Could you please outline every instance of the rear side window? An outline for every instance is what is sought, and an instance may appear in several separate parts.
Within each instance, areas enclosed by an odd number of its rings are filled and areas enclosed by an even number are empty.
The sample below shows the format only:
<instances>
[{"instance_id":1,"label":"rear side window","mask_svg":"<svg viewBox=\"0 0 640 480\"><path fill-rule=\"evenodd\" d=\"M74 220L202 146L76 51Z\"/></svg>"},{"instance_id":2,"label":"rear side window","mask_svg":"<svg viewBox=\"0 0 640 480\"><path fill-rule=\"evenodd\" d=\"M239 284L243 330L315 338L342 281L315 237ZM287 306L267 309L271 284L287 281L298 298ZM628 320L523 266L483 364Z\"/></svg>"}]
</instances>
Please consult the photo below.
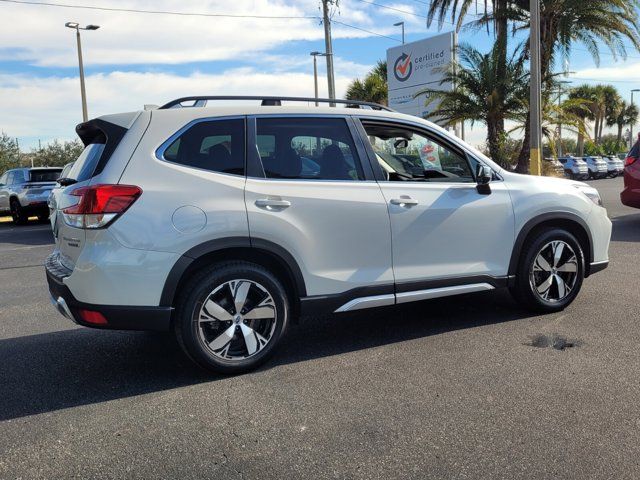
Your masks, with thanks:
<instances>
[{"instance_id":1,"label":"rear side window","mask_svg":"<svg viewBox=\"0 0 640 480\"><path fill-rule=\"evenodd\" d=\"M30 173L30 182L55 182L59 178L61 170L32 170L28 173Z\"/></svg>"},{"instance_id":2,"label":"rear side window","mask_svg":"<svg viewBox=\"0 0 640 480\"><path fill-rule=\"evenodd\" d=\"M245 153L245 135L244 120L240 119L199 122L190 127L176 139L167 146L162 153L163 159L182 165L217 172L238 175L244 175Z\"/></svg>"},{"instance_id":3,"label":"rear side window","mask_svg":"<svg viewBox=\"0 0 640 480\"><path fill-rule=\"evenodd\" d=\"M90 143L85 148L73 165L69 171L67 177L75 180L78 182L82 182L90 179L93 175L97 165L103 153L105 147L105 143Z\"/></svg>"},{"instance_id":4,"label":"rear side window","mask_svg":"<svg viewBox=\"0 0 640 480\"><path fill-rule=\"evenodd\" d=\"M257 119L257 147L267 178L319 180L363 180L364 176L358 155L349 129L345 120L340 118L301 118L287 117Z\"/></svg>"}]
</instances>

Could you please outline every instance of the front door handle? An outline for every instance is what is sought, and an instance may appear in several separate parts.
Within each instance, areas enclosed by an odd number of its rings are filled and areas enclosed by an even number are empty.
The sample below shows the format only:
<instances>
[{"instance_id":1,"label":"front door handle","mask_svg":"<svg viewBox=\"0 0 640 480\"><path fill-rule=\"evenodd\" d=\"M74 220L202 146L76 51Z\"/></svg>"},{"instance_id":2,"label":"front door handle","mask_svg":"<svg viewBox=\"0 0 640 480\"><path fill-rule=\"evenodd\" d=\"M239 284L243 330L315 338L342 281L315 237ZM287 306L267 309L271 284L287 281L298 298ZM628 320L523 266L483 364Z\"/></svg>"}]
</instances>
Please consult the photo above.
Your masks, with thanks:
<instances>
[{"instance_id":1,"label":"front door handle","mask_svg":"<svg viewBox=\"0 0 640 480\"><path fill-rule=\"evenodd\" d=\"M286 200L270 198L263 198L255 200L255 205L259 207L264 208L268 210L279 210L284 209L291 206L291 202Z\"/></svg>"},{"instance_id":2,"label":"front door handle","mask_svg":"<svg viewBox=\"0 0 640 480\"><path fill-rule=\"evenodd\" d=\"M401 195L400 198L394 198L390 200L391 205L392 204L397 205L405 207L409 207L413 206L418 205L418 201L417 201L406 195Z\"/></svg>"}]
</instances>

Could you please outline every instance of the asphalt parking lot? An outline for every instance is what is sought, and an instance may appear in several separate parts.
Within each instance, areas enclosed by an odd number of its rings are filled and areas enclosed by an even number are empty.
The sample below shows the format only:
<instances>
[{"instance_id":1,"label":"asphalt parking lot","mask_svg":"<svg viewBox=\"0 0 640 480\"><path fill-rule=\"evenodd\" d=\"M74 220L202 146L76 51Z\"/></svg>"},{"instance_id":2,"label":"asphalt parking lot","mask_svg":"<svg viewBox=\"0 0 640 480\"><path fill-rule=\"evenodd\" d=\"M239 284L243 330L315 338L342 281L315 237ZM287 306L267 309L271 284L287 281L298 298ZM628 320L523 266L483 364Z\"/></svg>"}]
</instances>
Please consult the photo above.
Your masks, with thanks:
<instances>
[{"instance_id":1,"label":"asphalt parking lot","mask_svg":"<svg viewBox=\"0 0 640 480\"><path fill-rule=\"evenodd\" d=\"M239 377L221 377L202 373L187 360L169 335L134 332L108 332L79 328L55 312L49 303L42 263L53 246L48 225L32 224L21 228L0 222L0 478L359 478L473 479L556 478L640 478L640 212L622 206L618 199L622 178L592 182L600 191L614 224L609 269L587 279L576 302L563 313L536 317L518 307L504 291L424 302L399 308L307 320L292 328L275 358L259 371Z\"/></svg>"}]
</instances>

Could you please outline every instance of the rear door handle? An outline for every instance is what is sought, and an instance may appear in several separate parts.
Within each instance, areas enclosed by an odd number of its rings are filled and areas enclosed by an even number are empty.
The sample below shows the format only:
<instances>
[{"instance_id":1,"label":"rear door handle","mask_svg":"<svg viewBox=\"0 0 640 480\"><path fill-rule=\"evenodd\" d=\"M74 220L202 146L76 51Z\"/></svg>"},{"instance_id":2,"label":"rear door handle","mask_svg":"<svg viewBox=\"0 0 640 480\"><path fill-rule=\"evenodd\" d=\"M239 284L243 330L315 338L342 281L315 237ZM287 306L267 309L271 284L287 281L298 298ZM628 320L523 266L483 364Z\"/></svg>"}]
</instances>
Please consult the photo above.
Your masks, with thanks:
<instances>
[{"instance_id":1,"label":"rear door handle","mask_svg":"<svg viewBox=\"0 0 640 480\"><path fill-rule=\"evenodd\" d=\"M391 204L397 205L405 207L409 207L413 206L418 205L418 201L417 201L406 195L403 195L399 197L401 198L392 198L390 201Z\"/></svg>"},{"instance_id":2,"label":"rear door handle","mask_svg":"<svg viewBox=\"0 0 640 480\"><path fill-rule=\"evenodd\" d=\"M261 199L257 199L255 202L255 205L262 208L266 208L268 210L279 210L284 209L291 206L291 202L286 200L277 199L269 198L265 198Z\"/></svg>"}]
</instances>

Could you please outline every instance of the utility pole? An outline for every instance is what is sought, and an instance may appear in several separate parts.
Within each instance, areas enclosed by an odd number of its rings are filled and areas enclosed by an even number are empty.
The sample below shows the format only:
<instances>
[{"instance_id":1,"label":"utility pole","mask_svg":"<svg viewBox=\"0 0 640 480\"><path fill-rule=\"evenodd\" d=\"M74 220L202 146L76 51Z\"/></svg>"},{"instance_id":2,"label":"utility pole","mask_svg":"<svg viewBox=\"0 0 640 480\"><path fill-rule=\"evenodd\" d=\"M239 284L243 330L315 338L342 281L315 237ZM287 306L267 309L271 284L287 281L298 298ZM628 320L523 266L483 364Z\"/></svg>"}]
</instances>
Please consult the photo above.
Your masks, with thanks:
<instances>
[{"instance_id":1,"label":"utility pole","mask_svg":"<svg viewBox=\"0 0 640 480\"><path fill-rule=\"evenodd\" d=\"M65 27L74 29L76 30L77 48L79 67L81 94L82 105L83 121L84 122L88 121L88 116L86 94L84 73L82 53L80 30L96 30L101 27L97 25L88 25L85 27L80 27L77 22L65 22Z\"/></svg>"},{"instance_id":2,"label":"utility pole","mask_svg":"<svg viewBox=\"0 0 640 480\"><path fill-rule=\"evenodd\" d=\"M629 148L633 147L634 143L633 138L633 128L634 124L633 121L630 125L629 134ZM634 93L635 92L640 92L640 89L632 89L631 92L631 105L634 105L634 99L633 101Z\"/></svg>"},{"instance_id":3,"label":"utility pole","mask_svg":"<svg viewBox=\"0 0 640 480\"><path fill-rule=\"evenodd\" d=\"M530 173L536 175L541 175L541 145L542 141L541 128L541 71L540 48L540 0L530 0L530 130Z\"/></svg>"},{"instance_id":4,"label":"utility pole","mask_svg":"<svg viewBox=\"0 0 640 480\"><path fill-rule=\"evenodd\" d=\"M333 4L335 0L322 0L323 14L323 20L325 39L325 49L327 68L328 92L330 99L335 99L335 84L333 62L332 40L331 35L331 27L329 15L329 3ZM335 106L335 104L331 102L330 106Z\"/></svg>"}]
</instances>

